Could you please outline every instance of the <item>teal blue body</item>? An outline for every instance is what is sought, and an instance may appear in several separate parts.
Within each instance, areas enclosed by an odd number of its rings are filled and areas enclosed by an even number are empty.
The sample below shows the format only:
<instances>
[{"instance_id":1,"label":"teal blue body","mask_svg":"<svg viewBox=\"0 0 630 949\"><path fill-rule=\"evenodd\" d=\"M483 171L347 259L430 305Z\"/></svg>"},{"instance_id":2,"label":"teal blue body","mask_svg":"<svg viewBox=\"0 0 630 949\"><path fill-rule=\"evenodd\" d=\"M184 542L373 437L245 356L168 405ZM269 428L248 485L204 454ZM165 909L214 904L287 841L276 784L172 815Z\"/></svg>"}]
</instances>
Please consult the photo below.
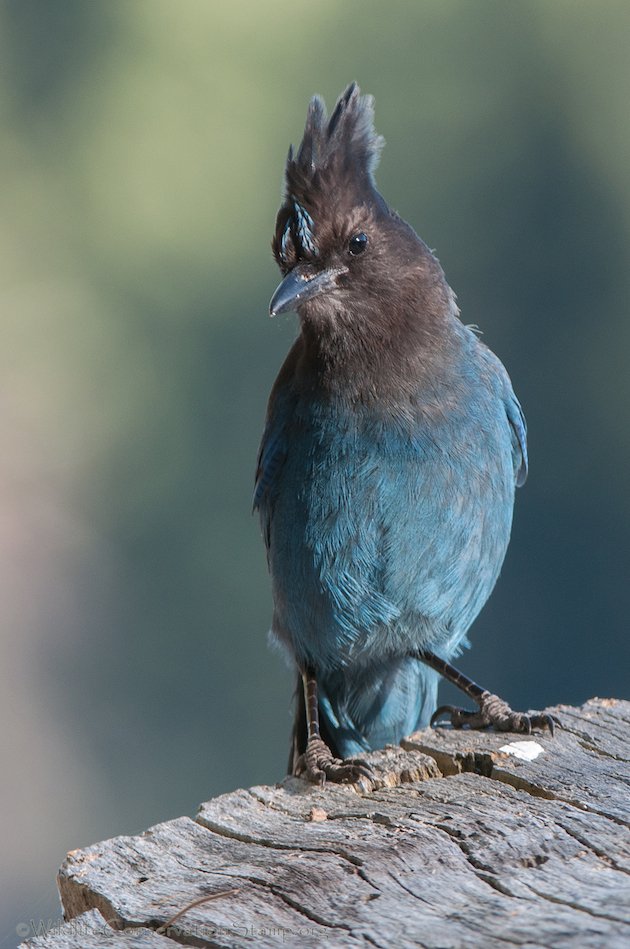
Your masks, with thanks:
<instances>
[{"instance_id":1,"label":"teal blue body","mask_svg":"<svg viewBox=\"0 0 630 949\"><path fill-rule=\"evenodd\" d=\"M401 400L389 399L356 403L315 385L299 371L299 341L273 394L263 446L256 500L267 540L274 599L272 634L298 663L316 669L320 693L320 713L340 755L348 756L395 741L427 724L436 706L438 674L407 653L426 648L449 660L456 653L496 582L509 541L515 485L525 473L525 425L505 370L489 350L453 314L451 331L460 353L428 390L419 377L417 391Z\"/></svg>"}]
</instances>

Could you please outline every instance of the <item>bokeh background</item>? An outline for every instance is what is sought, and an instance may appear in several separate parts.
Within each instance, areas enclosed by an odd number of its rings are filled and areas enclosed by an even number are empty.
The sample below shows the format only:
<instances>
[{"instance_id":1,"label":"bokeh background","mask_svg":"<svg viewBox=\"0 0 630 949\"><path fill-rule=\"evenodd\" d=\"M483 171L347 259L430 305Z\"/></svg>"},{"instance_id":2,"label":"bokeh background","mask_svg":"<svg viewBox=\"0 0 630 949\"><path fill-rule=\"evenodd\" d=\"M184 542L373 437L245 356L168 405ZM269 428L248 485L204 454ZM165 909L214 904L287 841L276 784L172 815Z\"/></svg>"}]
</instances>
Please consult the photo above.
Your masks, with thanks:
<instances>
[{"instance_id":1,"label":"bokeh background","mask_svg":"<svg viewBox=\"0 0 630 949\"><path fill-rule=\"evenodd\" d=\"M4 0L0 5L0 431L0 602L2 681L0 690L1 946L13 946L30 922L59 917L53 874L67 850L194 811L201 800L241 785L274 781L284 774L292 677L265 641L271 609L264 554L251 504L253 470L268 390L297 329L293 315L269 321L266 306L278 279L269 246L288 143L299 141L308 97L318 90L331 102L353 77L376 98L377 126L388 142L377 177L381 191L439 254L467 322L477 323L510 372L530 425L531 478L519 495L511 548L497 591L476 624L463 668L521 708L582 701L595 694L629 697L630 529L630 117L630 5L599 0L377 2L197 0Z\"/></svg>"}]
</instances>

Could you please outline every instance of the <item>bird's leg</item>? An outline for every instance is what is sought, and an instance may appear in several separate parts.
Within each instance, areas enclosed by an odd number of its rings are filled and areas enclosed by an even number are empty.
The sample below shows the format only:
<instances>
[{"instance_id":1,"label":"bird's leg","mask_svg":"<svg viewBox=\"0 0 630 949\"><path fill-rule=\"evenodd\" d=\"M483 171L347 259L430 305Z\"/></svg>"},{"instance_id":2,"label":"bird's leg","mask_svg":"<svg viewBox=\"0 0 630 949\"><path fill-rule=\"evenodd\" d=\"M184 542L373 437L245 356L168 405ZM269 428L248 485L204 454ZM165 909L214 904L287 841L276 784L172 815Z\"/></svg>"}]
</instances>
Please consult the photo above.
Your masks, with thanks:
<instances>
[{"instance_id":1,"label":"bird's leg","mask_svg":"<svg viewBox=\"0 0 630 949\"><path fill-rule=\"evenodd\" d=\"M461 690L479 706L477 712L449 705L440 706L433 714L430 724L433 725L442 716L447 714L453 727L460 728L465 725L479 729L493 726L500 731L510 731L530 734L533 728L548 729L553 737L555 725L562 725L558 718L548 713L528 713L515 712L502 698L483 689L473 681L450 664L430 651L421 651L413 655L428 665Z\"/></svg>"},{"instance_id":2,"label":"bird's leg","mask_svg":"<svg viewBox=\"0 0 630 949\"><path fill-rule=\"evenodd\" d=\"M295 776L305 776L308 780L323 785L326 781L354 783L362 777L370 779L374 777L372 770L365 760L356 758L342 760L335 757L320 735L317 680L314 671L310 668L306 668L301 671L303 685L307 727L307 744L304 753L298 758L295 768Z\"/></svg>"}]
</instances>

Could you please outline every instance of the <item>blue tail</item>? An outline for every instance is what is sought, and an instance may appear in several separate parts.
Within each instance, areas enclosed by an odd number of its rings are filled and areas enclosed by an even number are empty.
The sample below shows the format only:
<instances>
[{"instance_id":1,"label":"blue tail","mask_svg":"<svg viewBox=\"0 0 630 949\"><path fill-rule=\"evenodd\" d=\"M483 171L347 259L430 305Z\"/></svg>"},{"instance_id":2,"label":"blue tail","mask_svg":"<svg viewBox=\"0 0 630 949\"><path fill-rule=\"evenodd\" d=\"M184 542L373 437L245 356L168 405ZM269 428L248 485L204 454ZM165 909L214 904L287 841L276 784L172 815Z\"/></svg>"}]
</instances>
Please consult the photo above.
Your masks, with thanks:
<instances>
[{"instance_id":1,"label":"blue tail","mask_svg":"<svg viewBox=\"0 0 630 949\"><path fill-rule=\"evenodd\" d=\"M416 730L427 726L436 707L439 675L419 660L406 657L393 659L370 666L344 670L318 676L320 719L322 734L334 753L342 758L351 757L392 744L398 744L402 738Z\"/></svg>"}]
</instances>

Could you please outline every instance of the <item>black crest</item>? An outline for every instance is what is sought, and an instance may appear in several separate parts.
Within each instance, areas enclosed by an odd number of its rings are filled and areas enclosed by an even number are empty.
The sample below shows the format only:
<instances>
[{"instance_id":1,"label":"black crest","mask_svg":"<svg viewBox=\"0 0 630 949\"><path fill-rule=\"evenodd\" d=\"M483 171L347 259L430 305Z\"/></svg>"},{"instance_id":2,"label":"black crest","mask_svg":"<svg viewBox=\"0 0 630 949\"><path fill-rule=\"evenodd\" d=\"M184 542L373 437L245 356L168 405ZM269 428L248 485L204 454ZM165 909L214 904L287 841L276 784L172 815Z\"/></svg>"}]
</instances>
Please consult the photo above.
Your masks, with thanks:
<instances>
[{"instance_id":1,"label":"black crest","mask_svg":"<svg viewBox=\"0 0 630 949\"><path fill-rule=\"evenodd\" d=\"M293 266L299 256L317 257L319 253L313 214L317 217L320 208L337 205L345 198L356 199L359 195L364 199L367 191L373 198L376 194L373 175L385 140L374 131L373 96L361 95L358 85L353 81L339 98L329 119L322 97L314 96L309 105L303 139L296 153L290 147L285 170L285 202L278 215L272 247L278 263L285 270Z\"/></svg>"},{"instance_id":2,"label":"black crest","mask_svg":"<svg viewBox=\"0 0 630 949\"><path fill-rule=\"evenodd\" d=\"M321 97L315 95L310 102L302 141L296 153L290 148L286 168L286 185L287 197L298 198L305 197L334 180L340 182L346 179L374 186L373 175L385 140L374 131L374 112L372 96L361 94L358 86L353 81L339 98L329 119L327 115L325 105Z\"/></svg>"}]
</instances>

